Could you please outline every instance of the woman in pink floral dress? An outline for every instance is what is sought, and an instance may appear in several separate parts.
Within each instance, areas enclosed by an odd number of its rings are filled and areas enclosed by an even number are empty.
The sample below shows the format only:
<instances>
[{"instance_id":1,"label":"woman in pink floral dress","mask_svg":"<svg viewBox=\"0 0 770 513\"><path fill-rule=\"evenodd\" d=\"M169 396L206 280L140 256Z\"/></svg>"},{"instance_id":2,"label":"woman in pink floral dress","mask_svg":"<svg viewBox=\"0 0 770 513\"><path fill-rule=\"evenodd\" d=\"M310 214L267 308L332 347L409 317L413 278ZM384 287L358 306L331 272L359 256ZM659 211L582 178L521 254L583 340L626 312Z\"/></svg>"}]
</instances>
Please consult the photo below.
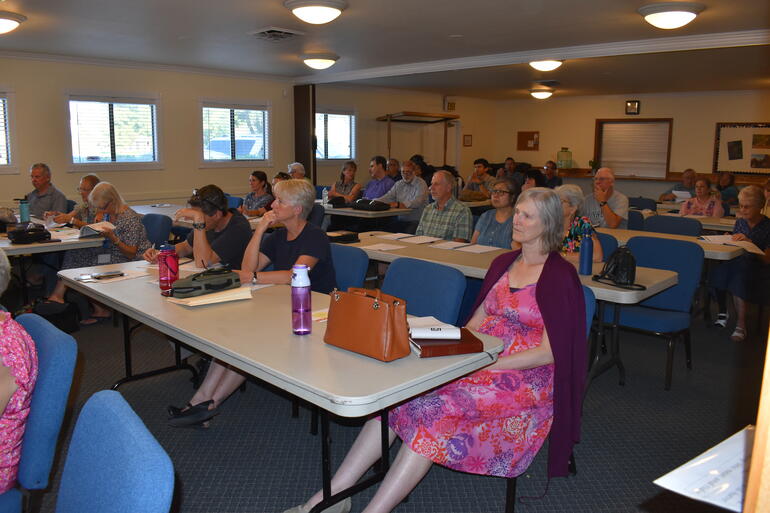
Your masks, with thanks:
<instances>
[{"instance_id":1,"label":"woman in pink floral dress","mask_svg":"<svg viewBox=\"0 0 770 513\"><path fill-rule=\"evenodd\" d=\"M549 436L549 476L565 476L573 444L579 439L580 411L585 375L585 308L581 286L574 267L559 255L563 234L563 213L559 197L551 189L533 188L521 194L514 209L513 240L521 244L522 250L498 256L490 267L467 327L502 339L505 348L496 362L481 370L417 397L393 409L389 417L391 443L398 435L404 443L383 481L364 513L387 513L397 506L425 475L434 463L465 472L514 478L524 472ZM368 421L331 481L332 494L354 485L381 456L379 419ZM322 500L320 490L305 503L290 509L284 513L305 513ZM324 509L324 513L348 513L352 507L349 498Z\"/></svg>"}]
</instances>

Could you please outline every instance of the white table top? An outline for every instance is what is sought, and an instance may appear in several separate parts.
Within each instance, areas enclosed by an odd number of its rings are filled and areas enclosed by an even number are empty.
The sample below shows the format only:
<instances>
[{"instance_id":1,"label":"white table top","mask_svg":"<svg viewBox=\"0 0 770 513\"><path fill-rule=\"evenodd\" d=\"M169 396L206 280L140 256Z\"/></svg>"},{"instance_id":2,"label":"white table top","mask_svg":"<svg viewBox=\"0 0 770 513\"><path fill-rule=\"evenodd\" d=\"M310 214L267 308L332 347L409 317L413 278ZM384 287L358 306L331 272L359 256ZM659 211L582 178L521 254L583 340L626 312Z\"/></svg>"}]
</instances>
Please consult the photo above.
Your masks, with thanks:
<instances>
[{"instance_id":1,"label":"white table top","mask_svg":"<svg viewBox=\"0 0 770 513\"><path fill-rule=\"evenodd\" d=\"M691 215L688 215L683 217L694 219L699 221L704 229L708 230L724 232L732 232L736 221L736 217L724 217L720 218ZM659 215L673 216L678 217L678 214L670 213L662 213Z\"/></svg>"},{"instance_id":2,"label":"white table top","mask_svg":"<svg viewBox=\"0 0 770 513\"><path fill-rule=\"evenodd\" d=\"M173 219L176 212L186 206L183 205L160 203L162 204L134 205L128 205L140 215L153 214L158 214L165 215Z\"/></svg>"},{"instance_id":3,"label":"white table top","mask_svg":"<svg viewBox=\"0 0 770 513\"><path fill-rule=\"evenodd\" d=\"M601 228L597 228L597 231L612 235L617 239L619 244L624 244L631 238L637 236L643 236L669 239L682 240L696 243L702 247L704 251L704 258L714 260L729 260L736 258L745 252L742 248L735 246L729 246L720 244L708 243L696 237L644 231L619 229Z\"/></svg>"},{"instance_id":4,"label":"white table top","mask_svg":"<svg viewBox=\"0 0 770 513\"><path fill-rule=\"evenodd\" d=\"M81 239L72 239L59 242L24 244L12 244L7 238L6 234L0 234L0 248L9 256L22 255L43 253L102 246L104 239L100 237ZM52 231L52 238L56 240L56 233Z\"/></svg>"},{"instance_id":5,"label":"white table top","mask_svg":"<svg viewBox=\"0 0 770 513\"><path fill-rule=\"evenodd\" d=\"M371 211L357 210L348 207L336 208L328 204L325 208L325 214L330 215L337 215L362 218L381 218L402 215L411 213L413 209L403 208L390 208L389 210L381 211Z\"/></svg>"},{"instance_id":6,"label":"white table top","mask_svg":"<svg viewBox=\"0 0 770 513\"><path fill-rule=\"evenodd\" d=\"M447 265L459 270L467 277L483 279L492 261L498 256L511 250L499 249L485 253L477 254L448 249L432 248L430 244L411 244L402 240L391 240L376 236L385 232L367 232L359 235L361 242L350 245L362 248L371 259L386 262L391 262L400 257L409 257ZM593 291L597 299L622 304L635 304L677 283L677 272L641 267L637 267L636 282L645 286L646 290L641 291L627 290L593 281L590 276L580 276L581 283ZM368 245L386 243L405 247L397 250L367 250ZM603 263L594 263L593 273L598 274L602 268Z\"/></svg>"},{"instance_id":7,"label":"white table top","mask_svg":"<svg viewBox=\"0 0 770 513\"><path fill-rule=\"evenodd\" d=\"M503 348L501 340L485 335L478 335L484 341L486 353L422 359L412 354L396 361L385 363L328 345L323 342L324 324L314 322L312 335L296 336L291 331L290 286L273 286L253 291L253 299L191 308L169 303L148 276L114 282L82 283L73 279L81 274L90 272L91 268L63 270L59 274L69 286L141 322L335 414L348 417L360 417L380 410L483 367L492 362ZM111 269L138 269L147 267L142 261L98 267L100 271ZM313 310L320 310L328 305L329 295L313 293Z\"/></svg>"}]
</instances>

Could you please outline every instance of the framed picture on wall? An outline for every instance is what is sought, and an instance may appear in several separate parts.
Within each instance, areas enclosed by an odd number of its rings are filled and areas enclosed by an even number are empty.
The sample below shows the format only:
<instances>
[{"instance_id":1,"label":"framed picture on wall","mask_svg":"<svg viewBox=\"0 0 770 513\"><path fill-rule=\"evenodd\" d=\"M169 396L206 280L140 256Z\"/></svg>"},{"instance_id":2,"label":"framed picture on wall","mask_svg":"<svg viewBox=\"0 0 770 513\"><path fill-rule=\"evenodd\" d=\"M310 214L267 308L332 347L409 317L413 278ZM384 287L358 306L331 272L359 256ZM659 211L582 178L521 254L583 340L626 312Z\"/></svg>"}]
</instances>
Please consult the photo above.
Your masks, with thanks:
<instances>
[{"instance_id":1,"label":"framed picture on wall","mask_svg":"<svg viewBox=\"0 0 770 513\"><path fill-rule=\"evenodd\" d=\"M471 147L472 145L472 135L468 134L464 134L463 137L463 146L466 147Z\"/></svg>"},{"instance_id":2,"label":"framed picture on wall","mask_svg":"<svg viewBox=\"0 0 770 513\"><path fill-rule=\"evenodd\" d=\"M625 103L625 115L640 115L640 100L627 100Z\"/></svg>"},{"instance_id":3,"label":"framed picture on wall","mask_svg":"<svg viewBox=\"0 0 770 513\"><path fill-rule=\"evenodd\" d=\"M714 173L724 171L736 173L770 175L770 122L758 123L724 123L716 123L713 169Z\"/></svg>"}]
</instances>

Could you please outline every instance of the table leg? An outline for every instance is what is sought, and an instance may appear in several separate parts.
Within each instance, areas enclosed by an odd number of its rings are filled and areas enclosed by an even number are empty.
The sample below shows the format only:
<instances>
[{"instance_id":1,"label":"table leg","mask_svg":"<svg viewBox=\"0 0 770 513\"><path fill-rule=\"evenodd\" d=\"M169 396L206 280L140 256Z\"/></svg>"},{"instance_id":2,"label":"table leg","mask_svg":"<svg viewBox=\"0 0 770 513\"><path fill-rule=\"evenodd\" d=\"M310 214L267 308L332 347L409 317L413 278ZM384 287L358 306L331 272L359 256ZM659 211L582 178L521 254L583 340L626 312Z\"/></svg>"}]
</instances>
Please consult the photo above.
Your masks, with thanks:
<instances>
[{"instance_id":1,"label":"table leg","mask_svg":"<svg viewBox=\"0 0 770 513\"><path fill-rule=\"evenodd\" d=\"M625 384L625 369L620 357L619 342L619 325L620 309L621 305L615 303L614 308L611 339L609 344L610 354L608 359L599 365L599 351L592 347L593 358L586 386L586 389L593 379L604 372L613 367L617 367L619 372L619 383L621 386ZM604 328L603 324L604 314L604 302L599 300L598 304L600 335L604 339Z\"/></svg>"}]
</instances>

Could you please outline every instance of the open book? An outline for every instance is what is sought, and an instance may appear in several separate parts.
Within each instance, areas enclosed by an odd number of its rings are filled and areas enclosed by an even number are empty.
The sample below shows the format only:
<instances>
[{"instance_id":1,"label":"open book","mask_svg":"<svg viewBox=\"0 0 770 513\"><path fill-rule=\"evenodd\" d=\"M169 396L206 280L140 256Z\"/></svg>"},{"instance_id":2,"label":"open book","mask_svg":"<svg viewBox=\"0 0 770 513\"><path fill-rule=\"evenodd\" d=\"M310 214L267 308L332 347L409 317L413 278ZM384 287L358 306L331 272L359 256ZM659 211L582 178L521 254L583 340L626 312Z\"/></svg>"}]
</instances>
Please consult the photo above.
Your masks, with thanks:
<instances>
[{"instance_id":1,"label":"open book","mask_svg":"<svg viewBox=\"0 0 770 513\"><path fill-rule=\"evenodd\" d=\"M101 236L103 231L106 229L114 230L115 226L111 223L107 221L101 221L103 222L94 223L84 226L80 229L80 233L79 237L82 238L97 237Z\"/></svg>"},{"instance_id":2,"label":"open book","mask_svg":"<svg viewBox=\"0 0 770 513\"><path fill-rule=\"evenodd\" d=\"M719 244L741 247L748 252L760 255L764 255L763 251L751 241L741 241L733 240L732 235L726 234L728 235L721 235L703 236L699 237L704 241Z\"/></svg>"}]
</instances>

